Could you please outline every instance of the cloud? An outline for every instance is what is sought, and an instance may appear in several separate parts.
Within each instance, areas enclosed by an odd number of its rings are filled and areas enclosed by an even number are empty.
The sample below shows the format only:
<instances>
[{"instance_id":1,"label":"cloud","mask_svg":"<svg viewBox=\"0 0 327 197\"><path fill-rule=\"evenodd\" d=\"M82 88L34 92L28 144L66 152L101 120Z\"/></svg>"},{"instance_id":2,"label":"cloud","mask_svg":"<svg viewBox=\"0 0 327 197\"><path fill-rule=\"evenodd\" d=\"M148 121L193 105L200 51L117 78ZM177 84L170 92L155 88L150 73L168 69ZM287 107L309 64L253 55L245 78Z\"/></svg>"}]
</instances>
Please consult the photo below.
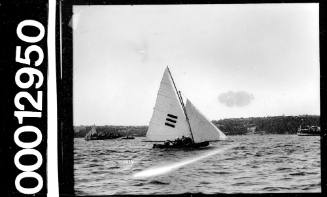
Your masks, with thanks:
<instances>
[{"instance_id":1,"label":"cloud","mask_svg":"<svg viewBox=\"0 0 327 197\"><path fill-rule=\"evenodd\" d=\"M218 99L220 103L224 104L229 107L234 107L234 106L238 107L242 107L250 104L254 98L253 94L249 93L245 91L235 91L237 92L231 91L227 91L229 92L221 93L218 97Z\"/></svg>"}]
</instances>

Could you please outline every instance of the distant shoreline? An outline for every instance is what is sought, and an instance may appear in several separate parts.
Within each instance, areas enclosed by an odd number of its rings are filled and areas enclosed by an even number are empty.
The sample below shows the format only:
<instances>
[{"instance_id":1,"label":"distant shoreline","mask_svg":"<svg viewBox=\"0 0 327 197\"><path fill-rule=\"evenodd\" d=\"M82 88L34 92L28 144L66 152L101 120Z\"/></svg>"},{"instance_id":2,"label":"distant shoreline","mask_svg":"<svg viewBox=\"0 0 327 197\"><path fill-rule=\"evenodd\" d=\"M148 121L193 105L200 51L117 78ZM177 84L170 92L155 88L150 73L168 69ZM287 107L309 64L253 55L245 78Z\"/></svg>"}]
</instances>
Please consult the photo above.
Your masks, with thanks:
<instances>
[{"instance_id":1,"label":"distant shoreline","mask_svg":"<svg viewBox=\"0 0 327 197\"><path fill-rule=\"evenodd\" d=\"M276 116L260 117L238 118L233 118L214 120L211 122L227 135L242 135L251 133L258 134L296 134L297 130L300 125L313 125L320 126L320 115L302 115L298 116ZM107 125L103 126L96 126L96 130L100 132L107 133L118 134L122 136L131 135L131 136L140 137L145 136L147 131L148 126L122 126ZM74 126L74 138L81 138L85 136L91 129L93 125L82 125L78 126Z\"/></svg>"}]
</instances>

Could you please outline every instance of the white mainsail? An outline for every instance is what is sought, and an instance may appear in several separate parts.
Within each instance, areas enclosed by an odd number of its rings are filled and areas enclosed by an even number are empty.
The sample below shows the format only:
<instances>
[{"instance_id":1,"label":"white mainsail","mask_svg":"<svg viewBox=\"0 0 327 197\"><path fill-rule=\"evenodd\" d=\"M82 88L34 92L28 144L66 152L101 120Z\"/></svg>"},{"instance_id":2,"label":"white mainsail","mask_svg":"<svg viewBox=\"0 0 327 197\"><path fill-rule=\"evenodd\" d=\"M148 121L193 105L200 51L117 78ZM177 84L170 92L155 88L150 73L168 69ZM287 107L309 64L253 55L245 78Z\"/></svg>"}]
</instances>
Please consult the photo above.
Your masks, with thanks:
<instances>
[{"instance_id":1,"label":"white mainsail","mask_svg":"<svg viewBox=\"0 0 327 197\"><path fill-rule=\"evenodd\" d=\"M187 98L185 109L186 107L186 113L190 123L191 129L193 136L194 142L197 143L208 141L224 140L227 138L225 134L221 131L202 114L200 112Z\"/></svg>"},{"instance_id":2,"label":"white mainsail","mask_svg":"<svg viewBox=\"0 0 327 197\"><path fill-rule=\"evenodd\" d=\"M159 90L157 96L156 102L153 113L151 118L146 136L148 141L159 141L174 140L183 136L187 137L191 137L190 129L180 100L172 78L168 66L165 70L163 77L161 81Z\"/></svg>"}]
</instances>

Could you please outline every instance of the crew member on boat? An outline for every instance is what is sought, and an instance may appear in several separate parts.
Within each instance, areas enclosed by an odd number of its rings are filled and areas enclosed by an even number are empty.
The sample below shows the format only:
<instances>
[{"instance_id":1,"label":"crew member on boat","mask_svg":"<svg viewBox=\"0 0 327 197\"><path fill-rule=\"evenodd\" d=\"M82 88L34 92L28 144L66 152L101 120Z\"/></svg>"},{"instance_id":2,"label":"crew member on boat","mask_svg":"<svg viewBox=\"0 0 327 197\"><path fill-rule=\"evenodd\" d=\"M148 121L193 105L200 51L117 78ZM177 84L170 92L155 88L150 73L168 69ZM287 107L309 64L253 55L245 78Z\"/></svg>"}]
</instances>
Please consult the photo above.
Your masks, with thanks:
<instances>
[{"instance_id":1,"label":"crew member on boat","mask_svg":"<svg viewBox=\"0 0 327 197\"><path fill-rule=\"evenodd\" d=\"M189 137L182 136L182 138L177 138L176 140L172 141L169 140L165 141L164 145L167 146L173 146L177 147L176 146L180 147L187 146L191 145L193 142L191 138Z\"/></svg>"}]
</instances>

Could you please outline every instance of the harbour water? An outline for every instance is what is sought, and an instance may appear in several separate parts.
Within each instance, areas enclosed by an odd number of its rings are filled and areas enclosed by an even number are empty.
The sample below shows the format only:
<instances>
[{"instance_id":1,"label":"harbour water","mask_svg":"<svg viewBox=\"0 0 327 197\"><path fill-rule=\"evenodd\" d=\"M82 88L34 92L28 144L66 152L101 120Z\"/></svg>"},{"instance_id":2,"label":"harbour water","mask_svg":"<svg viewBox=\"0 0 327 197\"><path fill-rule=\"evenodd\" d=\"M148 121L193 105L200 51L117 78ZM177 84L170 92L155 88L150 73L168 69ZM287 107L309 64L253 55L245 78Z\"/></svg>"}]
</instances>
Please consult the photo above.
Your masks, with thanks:
<instances>
[{"instance_id":1,"label":"harbour water","mask_svg":"<svg viewBox=\"0 0 327 197\"><path fill-rule=\"evenodd\" d=\"M125 140L121 139L107 140L86 141L82 138L74 138L74 166L75 194L80 195L146 194L163 194L200 193L210 194L217 193L276 193L321 192L320 155L320 136L274 135L240 135L238 136L228 136L229 140L211 143L209 147L196 150L174 150L152 149L152 142L142 142L146 139L141 137L131 140ZM146 176L134 176L142 172L147 172ZM157 168L154 170L147 170Z\"/></svg>"}]
</instances>

